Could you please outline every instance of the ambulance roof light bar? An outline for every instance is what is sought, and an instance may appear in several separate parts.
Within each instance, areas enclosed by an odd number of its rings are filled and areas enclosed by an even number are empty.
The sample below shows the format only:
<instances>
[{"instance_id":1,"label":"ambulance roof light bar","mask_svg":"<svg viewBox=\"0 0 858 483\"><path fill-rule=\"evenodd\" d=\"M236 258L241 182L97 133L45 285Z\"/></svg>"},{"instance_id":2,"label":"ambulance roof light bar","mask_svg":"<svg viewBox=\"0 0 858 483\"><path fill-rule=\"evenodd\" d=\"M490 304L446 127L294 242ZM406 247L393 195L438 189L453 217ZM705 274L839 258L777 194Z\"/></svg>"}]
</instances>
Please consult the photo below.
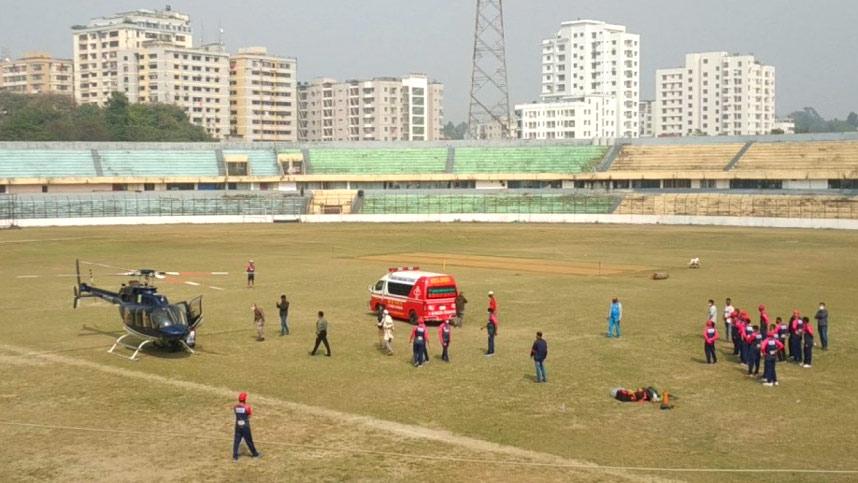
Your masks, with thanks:
<instances>
[{"instance_id":1,"label":"ambulance roof light bar","mask_svg":"<svg viewBox=\"0 0 858 483\"><path fill-rule=\"evenodd\" d=\"M410 266L412 267L393 267L389 268L389 273L404 271L419 271L421 267L414 266Z\"/></svg>"}]
</instances>

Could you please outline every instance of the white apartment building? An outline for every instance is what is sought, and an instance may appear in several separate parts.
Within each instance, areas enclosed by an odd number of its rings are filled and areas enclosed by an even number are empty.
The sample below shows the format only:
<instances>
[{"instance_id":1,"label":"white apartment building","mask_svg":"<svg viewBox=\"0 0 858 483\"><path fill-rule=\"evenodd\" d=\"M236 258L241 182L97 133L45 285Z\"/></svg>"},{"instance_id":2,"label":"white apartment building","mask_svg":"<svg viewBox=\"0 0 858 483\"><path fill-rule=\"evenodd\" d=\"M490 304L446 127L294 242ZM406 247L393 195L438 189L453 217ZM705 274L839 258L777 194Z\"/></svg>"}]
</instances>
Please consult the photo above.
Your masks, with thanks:
<instances>
[{"instance_id":1,"label":"white apartment building","mask_svg":"<svg viewBox=\"0 0 858 483\"><path fill-rule=\"evenodd\" d=\"M542 44L542 79L541 102L547 103L576 101L591 105L606 101L608 97L613 97L615 117L610 127L618 137L631 138L638 137L640 130L639 122L640 36L626 31L626 27L592 20L562 22L560 31L552 38L544 40ZM597 96L598 101L586 101L589 96ZM606 123L600 119L599 124Z\"/></svg>"},{"instance_id":2,"label":"white apartment building","mask_svg":"<svg viewBox=\"0 0 858 483\"><path fill-rule=\"evenodd\" d=\"M654 137L653 110L654 101L650 100L644 100L639 103L639 113L640 137Z\"/></svg>"},{"instance_id":3,"label":"white apartment building","mask_svg":"<svg viewBox=\"0 0 858 483\"><path fill-rule=\"evenodd\" d=\"M159 103L176 105L183 109L192 123L204 127L211 136L218 139L226 138L230 132L229 83L229 55L220 44L212 44L198 48L185 48L163 41L148 41L130 50L119 51L117 64L120 74L117 80L117 91L125 93L131 103Z\"/></svg>"},{"instance_id":4,"label":"white apartment building","mask_svg":"<svg viewBox=\"0 0 858 483\"><path fill-rule=\"evenodd\" d=\"M684 67L656 70L656 100L654 108L655 135L660 136L715 135L758 135L769 134L775 126L775 68L762 64L751 55L729 54L725 52L687 53Z\"/></svg>"},{"instance_id":5,"label":"white apartment building","mask_svg":"<svg viewBox=\"0 0 858 483\"><path fill-rule=\"evenodd\" d=\"M0 59L0 91L4 91L25 94L52 94L73 95L73 64L71 60L53 58L48 53L27 53L19 60Z\"/></svg>"},{"instance_id":6,"label":"white apartment building","mask_svg":"<svg viewBox=\"0 0 858 483\"><path fill-rule=\"evenodd\" d=\"M122 60L129 62L119 53L142 47L144 42L159 41L186 48L192 48L192 37L189 16L168 9L163 11L151 10L141 10L120 13L110 16L91 20L88 24L72 26L75 98L79 104L93 103L103 105L109 98L112 92L120 91L119 80L125 73L120 70L119 65Z\"/></svg>"},{"instance_id":7,"label":"white apartment building","mask_svg":"<svg viewBox=\"0 0 858 483\"><path fill-rule=\"evenodd\" d=\"M614 96L601 96L591 95L581 99L546 103L537 103L516 105L515 109L519 124L518 129L522 139L550 140L555 139L583 139L616 138L616 104Z\"/></svg>"},{"instance_id":8,"label":"white apartment building","mask_svg":"<svg viewBox=\"0 0 858 483\"><path fill-rule=\"evenodd\" d=\"M784 134L795 134L795 127L796 129L795 121L792 119L786 118L788 119L780 119L776 120L774 124L773 131L778 130L776 131L781 132Z\"/></svg>"},{"instance_id":9,"label":"white apartment building","mask_svg":"<svg viewBox=\"0 0 858 483\"><path fill-rule=\"evenodd\" d=\"M293 142L298 140L298 116L297 63L296 59L270 55L264 47L253 47L239 50L239 53L230 57L230 110L231 136L251 142L261 141L268 142Z\"/></svg>"},{"instance_id":10,"label":"white apartment building","mask_svg":"<svg viewBox=\"0 0 858 483\"><path fill-rule=\"evenodd\" d=\"M298 135L300 141L395 141L399 140L418 141L441 139L443 116L443 85L429 80L425 75L413 75L403 78L378 78L364 81L354 80L341 82L328 78L320 78L308 83L299 84L298 90L299 106L299 124Z\"/></svg>"}]
</instances>

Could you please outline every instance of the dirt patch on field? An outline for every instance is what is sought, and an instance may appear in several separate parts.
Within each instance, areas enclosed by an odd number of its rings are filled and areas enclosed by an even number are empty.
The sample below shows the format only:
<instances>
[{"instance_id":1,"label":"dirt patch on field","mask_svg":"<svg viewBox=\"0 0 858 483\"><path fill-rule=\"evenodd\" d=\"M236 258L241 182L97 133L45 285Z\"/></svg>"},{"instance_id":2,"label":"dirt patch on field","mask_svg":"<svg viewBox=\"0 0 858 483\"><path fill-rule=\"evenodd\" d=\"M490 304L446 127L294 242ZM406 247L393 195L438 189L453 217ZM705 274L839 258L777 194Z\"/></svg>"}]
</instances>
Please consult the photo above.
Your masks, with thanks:
<instances>
[{"instance_id":1,"label":"dirt patch on field","mask_svg":"<svg viewBox=\"0 0 858 483\"><path fill-rule=\"evenodd\" d=\"M451 254L419 252L362 256L357 258L364 260L386 262L399 266L403 265L451 266L497 270L583 276L602 276L619 275L649 271L652 269L644 266L608 264L597 262L562 261L539 259L452 254Z\"/></svg>"}]
</instances>

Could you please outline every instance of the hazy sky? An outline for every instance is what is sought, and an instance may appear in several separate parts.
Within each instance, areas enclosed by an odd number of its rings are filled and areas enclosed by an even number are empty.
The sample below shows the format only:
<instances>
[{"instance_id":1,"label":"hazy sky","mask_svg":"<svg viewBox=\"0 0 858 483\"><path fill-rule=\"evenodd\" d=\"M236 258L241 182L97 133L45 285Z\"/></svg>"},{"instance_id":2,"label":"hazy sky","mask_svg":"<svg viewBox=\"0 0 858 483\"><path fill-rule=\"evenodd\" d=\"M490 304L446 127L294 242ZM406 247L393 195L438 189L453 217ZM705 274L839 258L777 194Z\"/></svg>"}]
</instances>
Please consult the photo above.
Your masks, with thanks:
<instances>
[{"instance_id":1,"label":"hazy sky","mask_svg":"<svg viewBox=\"0 0 858 483\"><path fill-rule=\"evenodd\" d=\"M92 17L139 8L163 8L166 3L192 16L195 39L216 40L219 23L225 30L224 39L230 52L245 46L267 46L273 53L298 58L299 80L328 76L341 79L404 75L410 72L424 72L446 84L445 114L448 120L461 121L467 117L475 6L475 0L242 0L170 0L163 2L135 0L0 0L0 47L9 49L15 57L28 50L45 50L62 57L72 56L71 24L84 24ZM721 51L751 53L777 69L777 113L782 116L805 106L815 106L825 117L845 117L850 110L858 111L858 0L506 0L505 15L511 103L534 101L540 90L540 41L556 33L561 21L588 18L627 26L630 32L641 34L641 98L654 98L654 69L681 66L686 52Z\"/></svg>"}]
</instances>

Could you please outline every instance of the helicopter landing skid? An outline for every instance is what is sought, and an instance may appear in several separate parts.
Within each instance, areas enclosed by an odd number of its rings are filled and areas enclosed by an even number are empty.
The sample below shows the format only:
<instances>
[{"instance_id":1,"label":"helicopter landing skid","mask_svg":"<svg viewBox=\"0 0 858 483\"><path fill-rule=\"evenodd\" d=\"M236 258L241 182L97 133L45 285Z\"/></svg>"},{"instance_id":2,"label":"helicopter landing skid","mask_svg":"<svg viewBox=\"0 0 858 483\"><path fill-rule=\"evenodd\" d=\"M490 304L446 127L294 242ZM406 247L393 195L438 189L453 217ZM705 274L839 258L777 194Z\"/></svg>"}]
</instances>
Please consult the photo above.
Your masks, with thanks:
<instances>
[{"instance_id":1,"label":"helicopter landing skid","mask_svg":"<svg viewBox=\"0 0 858 483\"><path fill-rule=\"evenodd\" d=\"M138 354L146 344L152 342L152 340L144 340L137 345L129 344L123 341L126 338L133 334L126 334L121 336L117 339L112 347L107 352L129 360L134 361L139 360L137 357ZM135 350L131 357L127 357L113 351L120 345L130 350Z\"/></svg>"}]
</instances>

